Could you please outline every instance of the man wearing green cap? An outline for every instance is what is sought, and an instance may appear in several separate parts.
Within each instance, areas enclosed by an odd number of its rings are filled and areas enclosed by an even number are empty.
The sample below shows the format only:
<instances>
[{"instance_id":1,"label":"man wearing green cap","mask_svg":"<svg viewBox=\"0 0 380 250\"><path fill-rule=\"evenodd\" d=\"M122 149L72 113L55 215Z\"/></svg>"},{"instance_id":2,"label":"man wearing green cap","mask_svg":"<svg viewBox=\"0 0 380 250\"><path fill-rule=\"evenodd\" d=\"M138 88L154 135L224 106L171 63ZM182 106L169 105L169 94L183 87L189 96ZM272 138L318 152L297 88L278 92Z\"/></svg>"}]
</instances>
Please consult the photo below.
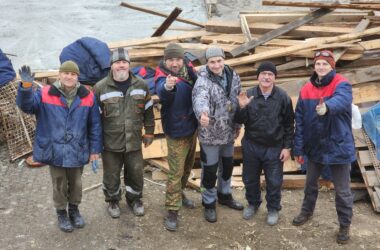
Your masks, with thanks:
<instances>
[{"instance_id":1,"label":"man wearing green cap","mask_svg":"<svg viewBox=\"0 0 380 250\"><path fill-rule=\"evenodd\" d=\"M82 196L82 184L81 177L84 165L91 161L97 160L102 150L102 135L99 108L94 94L78 83L79 69L76 63L72 61L65 61L59 69L59 79L50 86L46 86L36 91L32 88L34 77L28 66L23 66L19 72L21 80L18 90L17 99L17 104L24 112L36 115L37 122L36 127L36 134L33 149L33 160L49 165L53 188L53 201L57 212L59 228L65 232L72 232L74 228L83 228L85 223L78 209ZM69 217L67 216L67 205Z\"/></svg>"}]
</instances>

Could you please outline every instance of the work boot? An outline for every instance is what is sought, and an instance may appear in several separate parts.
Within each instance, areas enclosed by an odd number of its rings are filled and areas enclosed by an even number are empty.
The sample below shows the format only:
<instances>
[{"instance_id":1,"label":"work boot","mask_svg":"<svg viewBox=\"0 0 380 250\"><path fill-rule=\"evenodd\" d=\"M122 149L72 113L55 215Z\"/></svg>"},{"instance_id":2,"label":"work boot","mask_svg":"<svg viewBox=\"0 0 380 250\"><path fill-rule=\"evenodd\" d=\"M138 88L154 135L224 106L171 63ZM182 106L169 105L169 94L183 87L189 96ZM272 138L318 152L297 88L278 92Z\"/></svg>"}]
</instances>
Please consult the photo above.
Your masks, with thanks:
<instances>
[{"instance_id":1,"label":"work boot","mask_svg":"<svg viewBox=\"0 0 380 250\"><path fill-rule=\"evenodd\" d=\"M187 198L184 192L182 192L182 205L185 207L189 209L193 209L195 208L195 204L194 201L191 200Z\"/></svg>"},{"instance_id":2,"label":"work boot","mask_svg":"<svg viewBox=\"0 0 380 250\"><path fill-rule=\"evenodd\" d=\"M211 223L213 223L217 221L217 217L216 210L215 208L205 208L204 211L204 216L207 221Z\"/></svg>"},{"instance_id":3,"label":"work boot","mask_svg":"<svg viewBox=\"0 0 380 250\"><path fill-rule=\"evenodd\" d=\"M230 208L237 210L243 210L244 208L244 206L239 202L233 199L232 194L223 194L218 192L217 194L218 198L218 203L222 205L224 205Z\"/></svg>"},{"instance_id":4,"label":"work boot","mask_svg":"<svg viewBox=\"0 0 380 250\"><path fill-rule=\"evenodd\" d=\"M120 216L120 208L118 202L119 201L110 201L108 207L108 211L109 215L113 218L119 218Z\"/></svg>"},{"instance_id":5,"label":"work boot","mask_svg":"<svg viewBox=\"0 0 380 250\"><path fill-rule=\"evenodd\" d=\"M250 204L245 208L244 209L243 213L243 217L245 220L249 220L253 218L253 217L257 212L258 211L258 207L253 205L250 205Z\"/></svg>"},{"instance_id":6,"label":"work boot","mask_svg":"<svg viewBox=\"0 0 380 250\"><path fill-rule=\"evenodd\" d=\"M296 226L300 226L307 222L311 217L313 215L308 215L302 212L300 214L295 217L294 218L292 222L293 225Z\"/></svg>"},{"instance_id":7,"label":"work boot","mask_svg":"<svg viewBox=\"0 0 380 250\"><path fill-rule=\"evenodd\" d=\"M57 208L56 213L57 211L58 221L58 225L61 231L62 230L64 232L72 232L74 229L68 217L67 216L67 211L65 210L58 210Z\"/></svg>"},{"instance_id":8,"label":"work boot","mask_svg":"<svg viewBox=\"0 0 380 250\"><path fill-rule=\"evenodd\" d=\"M350 237L349 233L350 229L350 226L343 226L341 225L339 229L339 231L336 238L336 242L339 244L345 244L349 241Z\"/></svg>"},{"instance_id":9,"label":"work boot","mask_svg":"<svg viewBox=\"0 0 380 250\"><path fill-rule=\"evenodd\" d=\"M70 220L72 224L75 228L82 228L85 226L85 222L79 211L78 206L79 205L69 204L69 207L68 212Z\"/></svg>"},{"instance_id":10,"label":"work boot","mask_svg":"<svg viewBox=\"0 0 380 250\"><path fill-rule=\"evenodd\" d=\"M168 210L168 213L165 219L164 224L166 229L170 231L176 231L178 227L178 211L174 210Z\"/></svg>"},{"instance_id":11,"label":"work boot","mask_svg":"<svg viewBox=\"0 0 380 250\"><path fill-rule=\"evenodd\" d=\"M145 213L144 207L142 201L139 199L134 202L133 201L132 209L135 216L143 216Z\"/></svg>"},{"instance_id":12,"label":"work boot","mask_svg":"<svg viewBox=\"0 0 380 250\"><path fill-rule=\"evenodd\" d=\"M270 210L268 211L267 220L267 224L272 226L277 224L278 222L279 216L279 212L276 210Z\"/></svg>"}]
</instances>

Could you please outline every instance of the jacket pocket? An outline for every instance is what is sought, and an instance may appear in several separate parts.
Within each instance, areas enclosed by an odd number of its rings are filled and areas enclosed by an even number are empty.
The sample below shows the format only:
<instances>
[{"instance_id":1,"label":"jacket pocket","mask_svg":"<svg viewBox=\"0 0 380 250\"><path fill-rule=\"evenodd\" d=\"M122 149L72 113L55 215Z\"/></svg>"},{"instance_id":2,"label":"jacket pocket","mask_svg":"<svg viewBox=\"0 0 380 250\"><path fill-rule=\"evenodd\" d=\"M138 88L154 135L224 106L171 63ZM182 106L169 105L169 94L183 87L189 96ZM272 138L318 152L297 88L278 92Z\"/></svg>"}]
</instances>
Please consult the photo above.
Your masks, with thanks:
<instances>
[{"instance_id":1,"label":"jacket pocket","mask_svg":"<svg viewBox=\"0 0 380 250\"><path fill-rule=\"evenodd\" d=\"M37 137L36 141L36 145L35 154L36 160L39 160L43 162L48 162L48 163L52 162L53 158L53 149L51 141L48 139L43 138L39 138Z\"/></svg>"},{"instance_id":2,"label":"jacket pocket","mask_svg":"<svg viewBox=\"0 0 380 250\"><path fill-rule=\"evenodd\" d=\"M116 117L120 116L120 109L119 98L112 98L108 99L103 102L104 106L104 110L103 111L104 113L104 117Z\"/></svg>"},{"instance_id":3,"label":"jacket pocket","mask_svg":"<svg viewBox=\"0 0 380 250\"><path fill-rule=\"evenodd\" d=\"M145 96L143 95L133 95L132 97L133 101L134 109L136 113L143 113L145 109Z\"/></svg>"},{"instance_id":4,"label":"jacket pocket","mask_svg":"<svg viewBox=\"0 0 380 250\"><path fill-rule=\"evenodd\" d=\"M89 146L88 144L84 142L80 142L79 145L78 160L82 165L86 164L89 160L90 153L89 152Z\"/></svg>"}]
</instances>

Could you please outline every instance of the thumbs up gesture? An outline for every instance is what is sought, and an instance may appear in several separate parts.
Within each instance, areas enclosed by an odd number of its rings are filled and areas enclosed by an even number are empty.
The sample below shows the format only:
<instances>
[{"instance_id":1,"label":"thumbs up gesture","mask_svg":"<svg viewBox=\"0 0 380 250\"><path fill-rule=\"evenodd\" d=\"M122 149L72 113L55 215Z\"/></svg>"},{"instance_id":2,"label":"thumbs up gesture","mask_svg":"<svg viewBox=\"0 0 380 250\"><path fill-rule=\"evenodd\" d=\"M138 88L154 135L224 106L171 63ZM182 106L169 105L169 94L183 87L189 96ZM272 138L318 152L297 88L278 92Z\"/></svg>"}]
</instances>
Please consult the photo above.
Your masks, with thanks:
<instances>
[{"instance_id":1,"label":"thumbs up gesture","mask_svg":"<svg viewBox=\"0 0 380 250\"><path fill-rule=\"evenodd\" d=\"M322 97L321 97L319 101L319 103L316 107L316 111L319 116L321 116L325 115L327 111L327 107Z\"/></svg>"},{"instance_id":2,"label":"thumbs up gesture","mask_svg":"<svg viewBox=\"0 0 380 250\"><path fill-rule=\"evenodd\" d=\"M245 91L241 91L238 96L238 100L240 108L242 109L244 108L253 100L254 96L249 97L247 96L247 92Z\"/></svg>"},{"instance_id":3,"label":"thumbs up gesture","mask_svg":"<svg viewBox=\"0 0 380 250\"><path fill-rule=\"evenodd\" d=\"M200 123L202 127L207 127L209 124L209 117L207 112L202 112L200 119Z\"/></svg>"},{"instance_id":4,"label":"thumbs up gesture","mask_svg":"<svg viewBox=\"0 0 380 250\"><path fill-rule=\"evenodd\" d=\"M178 77L173 76L170 74L169 74L166 79L165 88L170 91L171 90L173 90L176 84L177 78Z\"/></svg>"}]
</instances>

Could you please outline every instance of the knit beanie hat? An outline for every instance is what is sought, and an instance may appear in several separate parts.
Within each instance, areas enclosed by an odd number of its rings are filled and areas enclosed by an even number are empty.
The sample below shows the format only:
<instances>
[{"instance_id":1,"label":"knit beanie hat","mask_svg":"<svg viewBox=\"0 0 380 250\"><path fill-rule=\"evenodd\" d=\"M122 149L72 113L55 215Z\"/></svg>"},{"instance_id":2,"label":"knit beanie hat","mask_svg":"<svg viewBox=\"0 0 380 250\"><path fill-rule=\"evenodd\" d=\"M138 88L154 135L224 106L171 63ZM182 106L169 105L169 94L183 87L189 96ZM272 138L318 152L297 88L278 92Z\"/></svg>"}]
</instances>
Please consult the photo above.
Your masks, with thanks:
<instances>
[{"instance_id":1,"label":"knit beanie hat","mask_svg":"<svg viewBox=\"0 0 380 250\"><path fill-rule=\"evenodd\" d=\"M111 65L115 62L123 60L129 62L130 62L130 59L128 51L126 48L121 48L123 47L115 49L111 52L111 56L110 63Z\"/></svg>"},{"instance_id":2,"label":"knit beanie hat","mask_svg":"<svg viewBox=\"0 0 380 250\"><path fill-rule=\"evenodd\" d=\"M210 47L206 50L205 54L205 58L208 60L209 58L216 57L220 57L225 58L225 55L223 49L219 47L215 46L211 47Z\"/></svg>"},{"instance_id":3,"label":"knit beanie hat","mask_svg":"<svg viewBox=\"0 0 380 250\"><path fill-rule=\"evenodd\" d=\"M277 75L277 71L276 67L272 62L268 61L263 61L265 62L262 62L258 68L256 74L257 72L257 77L261 72L265 71L269 71L272 72L276 77Z\"/></svg>"},{"instance_id":4,"label":"knit beanie hat","mask_svg":"<svg viewBox=\"0 0 380 250\"><path fill-rule=\"evenodd\" d=\"M328 62L333 69L335 69L336 62L335 61L334 56L332 52L328 50L323 50L315 53L314 61L314 65L317 60L324 60Z\"/></svg>"},{"instance_id":5,"label":"knit beanie hat","mask_svg":"<svg viewBox=\"0 0 380 250\"><path fill-rule=\"evenodd\" d=\"M66 61L62 64L61 65L59 69L59 72L71 72L75 73L79 76L80 75L80 71L78 66L74 61L68 60L70 61Z\"/></svg>"},{"instance_id":6,"label":"knit beanie hat","mask_svg":"<svg viewBox=\"0 0 380 250\"><path fill-rule=\"evenodd\" d=\"M173 43L169 43L165 49L164 52L164 60L170 59L173 58L179 58L183 59L184 57L184 50L179 44Z\"/></svg>"}]
</instances>

